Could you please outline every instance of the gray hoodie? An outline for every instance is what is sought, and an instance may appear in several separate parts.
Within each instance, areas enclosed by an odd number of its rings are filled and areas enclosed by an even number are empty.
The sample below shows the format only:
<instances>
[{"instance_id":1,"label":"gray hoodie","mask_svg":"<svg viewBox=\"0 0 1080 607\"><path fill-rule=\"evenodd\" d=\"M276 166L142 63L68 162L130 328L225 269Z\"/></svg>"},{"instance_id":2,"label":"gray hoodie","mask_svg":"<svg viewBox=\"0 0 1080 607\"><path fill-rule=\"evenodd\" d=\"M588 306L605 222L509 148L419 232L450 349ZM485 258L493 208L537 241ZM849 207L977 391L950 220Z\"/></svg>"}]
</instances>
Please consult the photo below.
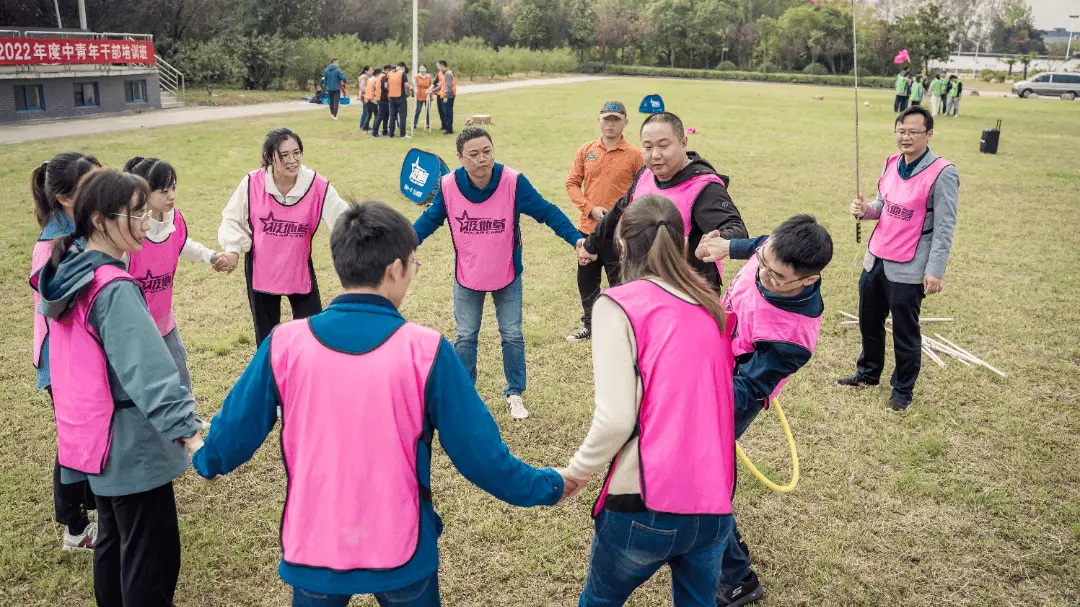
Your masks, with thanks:
<instances>
[{"instance_id":1,"label":"gray hoodie","mask_svg":"<svg viewBox=\"0 0 1080 607\"><path fill-rule=\"evenodd\" d=\"M136 406L117 410L113 415L113 440L103 474L88 476L93 493L105 496L118 496L144 492L167 483L184 473L188 465L186 450L181 440L194 435L197 430L194 398L181 384L177 368L150 314L136 282L118 281L103 288L89 313L89 324L100 336L106 354L110 388L114 400L131 400ZM39 288L42 298L39 311L50 320L58 318L68 310L79 291L89 283L96 268L108 264L124 267L121 261L99 251L70 252L54 271L47 264L39 276ZM73 482L86 477L78 472L62 469L62 482Z\"/></svg>"}]
</instances>

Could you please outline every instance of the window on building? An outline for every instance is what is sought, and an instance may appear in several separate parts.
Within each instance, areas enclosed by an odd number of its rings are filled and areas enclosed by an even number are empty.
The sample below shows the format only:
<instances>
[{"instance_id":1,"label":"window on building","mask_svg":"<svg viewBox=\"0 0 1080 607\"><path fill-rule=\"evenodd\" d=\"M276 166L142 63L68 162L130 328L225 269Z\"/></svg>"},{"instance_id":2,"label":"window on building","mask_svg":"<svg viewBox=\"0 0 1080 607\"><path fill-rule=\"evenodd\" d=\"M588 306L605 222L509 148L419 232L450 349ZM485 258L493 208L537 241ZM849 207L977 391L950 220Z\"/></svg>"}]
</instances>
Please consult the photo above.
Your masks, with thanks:
<instances>
[{"instance_id":1,"label":"window on building","mask_svg":"<svg viewBox=\"0 0 1080 607\"><path fill-rule=\"evenodd\" d=\"M99 105L98 90L98 84L94 82L87 83L74 83L74 103L76 107L90 107Z\"/></svg>"},{"instance_id":2,"label":"window on building","mask_svg":"<svg viewBox=\"0 0 1080 607\"><path fill-rule=\"evenodd\" d=\"M125 99L127 103L147 103L146 84L146 80L135 80L133 81L125 81Z\"/></svg>"},{"instance_id":3,"label":"window on building","mask_svg":"<svg viewBox=\"0 0 1080 607\"><path fill-rule=\"evenodd\" d=\"M44 111L44 97L42 85L17 85L14 87L15 105L17 111Z\"/></svg>"}]
</instances>

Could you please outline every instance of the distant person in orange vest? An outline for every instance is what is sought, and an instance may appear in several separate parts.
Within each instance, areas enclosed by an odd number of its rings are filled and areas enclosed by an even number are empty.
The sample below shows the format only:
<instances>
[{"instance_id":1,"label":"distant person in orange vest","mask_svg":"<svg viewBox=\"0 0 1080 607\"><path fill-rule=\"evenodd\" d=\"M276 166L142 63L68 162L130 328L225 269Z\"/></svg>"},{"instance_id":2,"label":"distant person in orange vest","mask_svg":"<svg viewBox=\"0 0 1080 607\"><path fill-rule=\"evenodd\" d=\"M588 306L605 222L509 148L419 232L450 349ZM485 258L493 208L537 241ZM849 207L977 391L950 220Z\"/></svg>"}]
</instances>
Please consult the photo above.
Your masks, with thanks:
<instances>
[{"instance_id":1,"label":"distant person in orange vest","mask_svg":"<svg viewBox=\"0 0 1080 607\"><path fill-rule=\"evenodd\" d=\"M442 130L447 134L453 134L453 108L456 95L456 78L445 60L440 59L437 63L438 76L434 92L438 95L438 108Z\"/></svg>"},{"instance_id":2,"label":"distant person in orange vest","mask_svg":"<svg viewBox=\"0 0 1080 607\"><path fill-rule=\"evenodd\" d=\"M432 88L432 77L427 71L426 65L420 64L418 67L418 73L415 78L416 94L415 92L416 104L413 129L415 130L422 110L426 110L425 121L425 129L430 131L430 105L429 95Z\"/></svg>"},{"instance_id":3,"label":"distant person in orange vest","mask_svg":"<svg viewBox=\"0 0 1080 607\"><path fill-rule=\"evenodd\" d=\"M378 120L377 88L382 72L381 68L375 68L372 74L366 83L363 99L364 105L364 116L361 125L361 129L369 134L374 135L376 131L372 126L373 121L376 125Z\"/></svg>"},{"instance_id":4,"label":"distant person in orange vest","mask_svg":"<svg viewBox=\"0 0 1080 607\"><path fill-rule=\"evenodd\" d=\"M369 109L367 103L367 97L366 92L368 83L371 79L371 66L364 66L361 75L358 80L357 94L357 98L361 105L362 109L362 114L359 125L359 128L364 131L368 131L369 127L367 125L370 119Z\"/></svg>"},{"instance_id":5,"label":"distant person in orange vest","mask_svg":"<svg viewBox=\"0 0 1080 607\"><path fill-rule=\"evenodd\" d=\"M383 137L388 135L387 129L389 117L388 80L388 75L393 71L393 66L388 64L383 67L382 74L378 77L376 87L376 99L378 107L378 113L375 125L372 131L372 137L379 137L380 124Z\"/></svg>"},{"instance_id":6,"label":"distant person in orange vest","mask_svg":"<svg viewBox=\"0 0 1080 607\"><path fill-rule=\"evenodd\" d=\"M408 81L405 62L399 62L396 68L387 76L389 107L389 133L392 138L395 132L395 126L399 127L401 138L409 137L406 132L408 95L411 91L411 86Z\"/></svg>"}]
</instances>

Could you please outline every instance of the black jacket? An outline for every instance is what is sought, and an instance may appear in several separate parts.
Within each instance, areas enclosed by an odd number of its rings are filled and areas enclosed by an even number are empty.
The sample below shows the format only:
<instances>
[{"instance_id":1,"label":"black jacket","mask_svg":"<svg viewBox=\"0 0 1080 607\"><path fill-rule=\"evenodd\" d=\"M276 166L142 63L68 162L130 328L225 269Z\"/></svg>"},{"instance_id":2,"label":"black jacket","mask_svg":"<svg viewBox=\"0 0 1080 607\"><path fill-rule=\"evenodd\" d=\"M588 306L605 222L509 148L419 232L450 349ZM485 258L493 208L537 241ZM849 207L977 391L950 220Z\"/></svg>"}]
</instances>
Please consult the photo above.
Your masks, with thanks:
<instances>
[{"instance_id":1,"label":"black jacket","mask_svg":"<svg viewBox=\"0 0 1080 607\"><path fill-rule=\"evenodd\" d=\"M702 190L694 202L691 213L692 225L688 236L689 240L687 254L690 265L719 291L723 280L714 263L706 263L697 259L694 253L703 235L717 229L725 239L748 238L748 233L738 210L730 198L726 186L718 183L709 183ZM633 199L637 181L645 167L638 171L628 191L602 219L583 245L590 254L600 253L611 259L619 259L615 239L615 230L625 208ZM657 184L660 189L676 186L693 177L704 174L718 175L727 184L731 183L728 176L717 173L710 163L694 152L688 152L689 164L678 172L670 181Z\"/></svg>"}]
</instances>

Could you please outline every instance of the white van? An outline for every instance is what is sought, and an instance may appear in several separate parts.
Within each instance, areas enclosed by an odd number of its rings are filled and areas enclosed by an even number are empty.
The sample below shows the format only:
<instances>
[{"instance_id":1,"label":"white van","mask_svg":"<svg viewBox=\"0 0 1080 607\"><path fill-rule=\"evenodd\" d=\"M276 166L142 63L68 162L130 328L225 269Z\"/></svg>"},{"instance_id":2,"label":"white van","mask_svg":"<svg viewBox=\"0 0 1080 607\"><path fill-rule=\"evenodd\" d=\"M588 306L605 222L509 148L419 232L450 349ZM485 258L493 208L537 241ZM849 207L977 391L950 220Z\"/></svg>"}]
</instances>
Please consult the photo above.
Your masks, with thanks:
<instances>
[{"instance_id":1,"label":"white van","mask_svg":"<svg viewBox=\"0 0 1080 607\"><path fill-rule=\"evenodd\" d=\"M1042 96L1049 96L1060 97L1066 100L1073 100L1080 96L1080 73L1041 73L1028 80L1019 81L1012 86L1012 92L1022 98L1027 98L1034 94Z\"/></svg>"}]
</instances>

